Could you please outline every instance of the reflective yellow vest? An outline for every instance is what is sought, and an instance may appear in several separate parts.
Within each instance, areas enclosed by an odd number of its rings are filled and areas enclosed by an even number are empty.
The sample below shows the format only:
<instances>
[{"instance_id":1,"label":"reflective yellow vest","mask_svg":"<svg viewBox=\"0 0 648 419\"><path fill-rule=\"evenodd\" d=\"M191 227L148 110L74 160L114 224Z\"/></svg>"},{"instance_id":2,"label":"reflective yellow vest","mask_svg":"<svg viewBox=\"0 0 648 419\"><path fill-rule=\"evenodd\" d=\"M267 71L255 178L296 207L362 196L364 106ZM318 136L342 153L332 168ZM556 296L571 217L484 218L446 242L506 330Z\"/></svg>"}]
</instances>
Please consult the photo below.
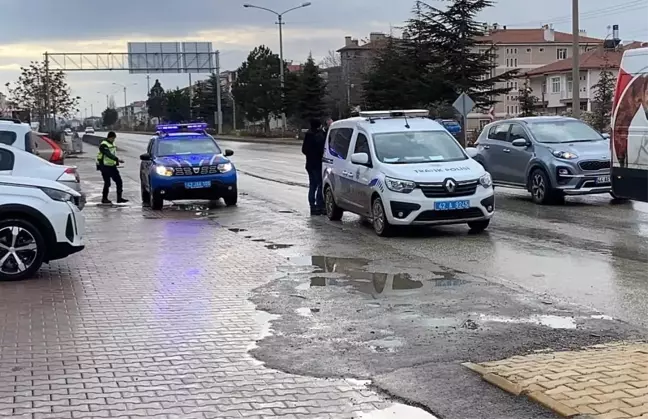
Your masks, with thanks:
<instances>
[{"instance_id":1,"label":"reflective yellow vest","mask_svg":"<svg viewBox=\"0 0 648 419\"><path fill-rule=\"evenodd\" d=\"M99 150L97 157L97 164L101 165L110 166L116 166L118 162L108 157L103 155L103 153ZM116 146L112 143L105 140L100 144L100 147L105 145L113 156L116 156Z\"/></svg>"}]
</instances>

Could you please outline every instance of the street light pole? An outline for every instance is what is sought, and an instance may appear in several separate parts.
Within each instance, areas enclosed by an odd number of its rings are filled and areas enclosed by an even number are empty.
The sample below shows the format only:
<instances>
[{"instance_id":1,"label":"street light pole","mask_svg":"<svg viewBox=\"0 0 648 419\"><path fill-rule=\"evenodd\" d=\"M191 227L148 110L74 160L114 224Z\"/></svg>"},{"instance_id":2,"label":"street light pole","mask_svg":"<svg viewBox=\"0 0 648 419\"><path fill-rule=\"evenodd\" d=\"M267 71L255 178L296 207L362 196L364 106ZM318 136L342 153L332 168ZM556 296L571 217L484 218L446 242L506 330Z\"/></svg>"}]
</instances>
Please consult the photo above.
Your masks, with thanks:
<instances>
[{"instance_id":1,"label":"street light pole","mask_svg":"<svg viewBox=\"0 0 648 419\"><path fill-rule=\"evenodd\" d=\"M244 4L243 7L248 8L254 8L267 11L276 15L278 20L277 24L279 25L279 39L280 61L280 80L282 100L284 97L285 77L284 70L283 45L283 34L282 27L284 23L283 20L283 15L291 11L310 6L313 3L309 2L305 2L298 6L289 9L281 13L275 11L267 8L250 4ZM285 133L286 127L287 129L286 115L282 111L282 128Z\"/></svg>"},{"instance_id":2,"label":"street light pole","mask_svg":"<svg viewBox=\"0 0 648 419\"><path fill-rule=\"evenodd\" d=\"M572 50L572 110L572 115L575 119L580 117L580 62L579 58L580 52L580 36L579 13L579 0L572 0L572 35L573 39Z\"/></svg>"}]
</instances>

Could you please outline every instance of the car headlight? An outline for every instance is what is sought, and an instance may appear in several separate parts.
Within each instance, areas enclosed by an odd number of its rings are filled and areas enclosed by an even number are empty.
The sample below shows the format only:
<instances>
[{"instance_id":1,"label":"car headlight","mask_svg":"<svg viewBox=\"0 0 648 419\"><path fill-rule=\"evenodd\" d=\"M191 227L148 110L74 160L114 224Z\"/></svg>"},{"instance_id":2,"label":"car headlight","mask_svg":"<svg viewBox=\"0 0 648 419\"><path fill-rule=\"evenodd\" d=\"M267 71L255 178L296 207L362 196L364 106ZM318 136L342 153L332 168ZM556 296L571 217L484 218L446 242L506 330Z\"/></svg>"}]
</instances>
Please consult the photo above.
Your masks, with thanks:
<instances>
[{"instance_id":1,"label":"car headlight","mask_svg":"<svg viewBox=\"0 0 648 419\"><path fill-rule=\"evenodd\" d=\"M158 175L163 176L172 176L174 172L173 171L173 170L164 166L156 166L155 170Z\"/></svg>"},{"instance_id":2,"label":"car headlight","mask_svg":"<svg viewBox=\"0 0 648 419\"><path fill-rule=\"evenodd\" d=\"M487 172L479 178L479 181L481 185L485 188L488 188L492 186L492 179L491 175Z\"/></svg>"},{"instance_id":3,"label":"car headlight","mask_svg":"<svg viewBox=\"0 0 648 419\"><path fill-rule=\"evenodd\" d=\"M217 165L217 167L219 172L228 172L232 170L233 168L232 164L230 163L225 163Z\"/></svg>"},{"instance_id":4,"label":"car headlight","mask_svg":"<svg viewBox=\"0 0 648 419\"><path fill-rule=\"evenodd\" d=\"M409 193L413 191L416 187L415 183L411 181L396 179L385 177L385 183L388 189L395 192L405 193Z\"/></svg>"},{"instance_id":5,"label":"car headlight","mask_svg":"<svg viewBox=\"0 0 648 419\"><path fill-rule=\"evenodd\" d=\"M53 200L63 202L74 202L74 197L72 194L62 191L55 189L44 187L39 188Z\"/></svg>"},{"instance_id":6,"label":"car headlight","mask_svg":"<svg viewBox=\"0 0 648 419\"><path fill-rule=\"evenodd\" d=\"M550 151L552 152L553 156L558 158L565 159L575 159L579 157L576 154L569 152L554 150Z\"/></svg>"}]
</instances>

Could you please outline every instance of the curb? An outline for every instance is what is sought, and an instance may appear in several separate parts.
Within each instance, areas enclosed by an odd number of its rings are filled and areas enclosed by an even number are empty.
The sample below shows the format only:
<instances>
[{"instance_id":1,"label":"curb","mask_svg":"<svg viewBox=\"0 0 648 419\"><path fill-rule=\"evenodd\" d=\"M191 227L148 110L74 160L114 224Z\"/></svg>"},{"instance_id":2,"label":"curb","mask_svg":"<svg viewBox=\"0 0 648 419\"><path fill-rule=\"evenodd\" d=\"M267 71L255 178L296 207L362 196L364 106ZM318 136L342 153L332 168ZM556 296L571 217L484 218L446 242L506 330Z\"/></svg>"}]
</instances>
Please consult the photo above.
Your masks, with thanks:
<instances>
[{"instance_id":1,"label":"curb","mask_svg":"<svg viewBox=\"0 0 648 419\"><path fill-rule=\"evenodd\" d=\"M580 415L578 411L555 400L539 391L528 392L523 390L521 386L495 374L491 373L484 367L478 364L467 362L461 365L480 375L483 380L515 396L522 395L535 402L549 409L563 417L578 419L592 419L590 416Z\"/></svg>"}]
</instances>

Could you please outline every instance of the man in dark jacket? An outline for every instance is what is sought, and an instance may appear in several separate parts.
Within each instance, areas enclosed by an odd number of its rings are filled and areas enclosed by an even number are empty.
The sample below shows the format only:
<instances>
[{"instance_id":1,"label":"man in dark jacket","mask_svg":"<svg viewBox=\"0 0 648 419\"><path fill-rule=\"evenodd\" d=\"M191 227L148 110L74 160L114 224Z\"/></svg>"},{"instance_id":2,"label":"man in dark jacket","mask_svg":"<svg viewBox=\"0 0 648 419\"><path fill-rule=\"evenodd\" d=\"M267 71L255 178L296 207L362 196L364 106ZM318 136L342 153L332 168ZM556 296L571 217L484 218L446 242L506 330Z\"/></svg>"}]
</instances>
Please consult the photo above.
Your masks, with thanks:
<instances>
[{"instance_id":1,"label":"man in dark jacket","mask_svg":"<svg viewBox=\"0 0 648 419\"><path fill-rule=\"evenodd\" d=\"M322 161L324 150L325 136L321 129L321 121L314 119L310 123L310 129L305 135L302 147L302 152L306 158L306 163L305 167L309 177L309 189L308 198L310 206L311 215L323 215L324 211L324 205L322 191Z\"/></svg>"}]
</instances>

